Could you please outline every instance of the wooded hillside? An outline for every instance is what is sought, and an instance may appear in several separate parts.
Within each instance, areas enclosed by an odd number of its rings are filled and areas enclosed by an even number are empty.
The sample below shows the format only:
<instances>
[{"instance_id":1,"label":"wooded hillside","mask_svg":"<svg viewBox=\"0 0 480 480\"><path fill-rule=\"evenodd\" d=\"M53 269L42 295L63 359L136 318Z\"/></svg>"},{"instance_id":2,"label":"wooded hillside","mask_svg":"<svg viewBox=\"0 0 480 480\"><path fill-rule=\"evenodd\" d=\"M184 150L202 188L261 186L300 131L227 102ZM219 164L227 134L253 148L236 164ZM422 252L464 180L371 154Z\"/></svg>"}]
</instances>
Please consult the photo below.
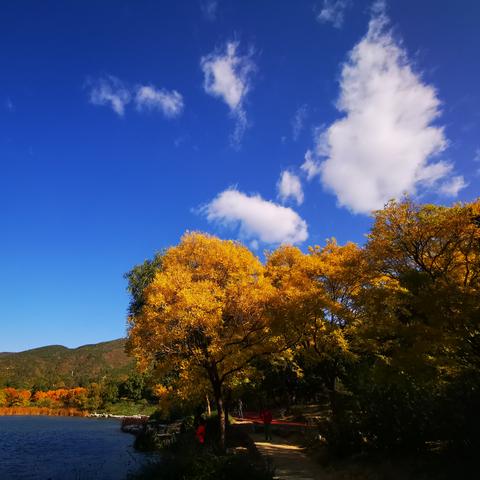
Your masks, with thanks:
<instances>
[{"instance_id":1,"label":"wooded hillside","mask_svg":"<svg viewBox=\"0 0 480 480\"><path fill-rule=\"evenodd\" d=\"M124 353L125 339L116 340L83 346L73 349L58 345L52 345L16 353L0 353L0 387L12 386L16 388L37 389L44 389L83 386L95 382L99 382L106 377L110 380L123 380L134 370L134 362Z\"/></svg>"}]
</instances>

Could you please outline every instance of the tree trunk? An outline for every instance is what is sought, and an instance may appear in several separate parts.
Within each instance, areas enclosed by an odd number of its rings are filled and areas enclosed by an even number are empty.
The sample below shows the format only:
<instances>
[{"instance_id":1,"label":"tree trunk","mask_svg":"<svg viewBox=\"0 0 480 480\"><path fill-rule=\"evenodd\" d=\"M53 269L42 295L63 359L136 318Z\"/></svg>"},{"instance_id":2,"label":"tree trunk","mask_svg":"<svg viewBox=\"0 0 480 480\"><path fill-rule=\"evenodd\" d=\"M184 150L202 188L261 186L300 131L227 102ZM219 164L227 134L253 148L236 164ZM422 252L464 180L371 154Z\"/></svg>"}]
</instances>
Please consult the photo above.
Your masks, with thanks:
<instances>
[{"instance_id":1,"label":"tree trunk","mask_svg":"<svg viewBox=\"0 0 480 480\"><path fill-rule=\"evenodd\" d=\"M219 423L219 446L221 451L225 451L226 447L226 433L225 414L225 410L222 393L222 384L219 378L218 372L214 364L212 367L208 369L208 372L214 394L214 398L217 410L218 419Z\"/></svg>"},{"instance_id":2,"label":"tree trunk","mask_svg":"<svg viewBox=\"0 0 480 480\"><path fill-rule=\"evenodd\" d=\"M223 403L223 400L220 395L218 399L216 399L218 417L220 433L219 446L222 451L225 451L226 447L226 422L225 411Z\"/></svg>"},{"instance_id":3,"label":"tree trunk","mask_svg":"<svg viewBox=\"0 0 480 480\"><path fill-rule=\"evenodd\" d=\"M336 390L336 378L335 374L331 374L330 376L329 374L326 382L327 384L327 388L329 396L330 404L332 413L332 417L335 419L337 416L339 412L338 411L338 406Z\"/></svg>"},{"instance_id":4,"label":"tree trunk","mask_svg":"<svg viewBox=\"0 0 480 480\"><path fill-rule=\"evenodd\" d=\"M210 418L211 414L211 408L210 399L207 393L206 396L206 402L207 414Z\"/></svg>"},{"instance_id":5,"label":"tree trunk","mask_svg":"<svg viewBox=\"0 0 480 480\"><path fill-rule=\"evenodd\" d=\"M232 393L230 389L228 389L224 404L224 413L225 419L224 417L225 428L225 432L227 432L229 427L229 413L231 409L232 397Z\"/></svg>"}]
</instances>

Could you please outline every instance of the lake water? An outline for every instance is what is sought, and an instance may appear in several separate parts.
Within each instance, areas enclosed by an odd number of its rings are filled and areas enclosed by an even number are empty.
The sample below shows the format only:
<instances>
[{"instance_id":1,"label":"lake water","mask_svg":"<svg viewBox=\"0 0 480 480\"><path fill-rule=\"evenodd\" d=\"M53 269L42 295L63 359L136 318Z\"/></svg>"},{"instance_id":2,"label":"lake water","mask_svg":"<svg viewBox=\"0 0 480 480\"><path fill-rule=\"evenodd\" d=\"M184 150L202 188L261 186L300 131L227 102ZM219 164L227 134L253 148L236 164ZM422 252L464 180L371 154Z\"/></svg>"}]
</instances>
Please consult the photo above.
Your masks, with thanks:
<instances>
[{"instance_id":1,"label":"lake water","mask_svg":"<svg viewBox=\"0 0 480 480\"><path fill-rule=\"evenodd\" d=\"M120 432L120 421L109 419L97 419L73 417L58 417L0 416L0 480L124 480L129 473L134 473L152 458L133 449L134 436Z\"/></svg>"}]
</instances>

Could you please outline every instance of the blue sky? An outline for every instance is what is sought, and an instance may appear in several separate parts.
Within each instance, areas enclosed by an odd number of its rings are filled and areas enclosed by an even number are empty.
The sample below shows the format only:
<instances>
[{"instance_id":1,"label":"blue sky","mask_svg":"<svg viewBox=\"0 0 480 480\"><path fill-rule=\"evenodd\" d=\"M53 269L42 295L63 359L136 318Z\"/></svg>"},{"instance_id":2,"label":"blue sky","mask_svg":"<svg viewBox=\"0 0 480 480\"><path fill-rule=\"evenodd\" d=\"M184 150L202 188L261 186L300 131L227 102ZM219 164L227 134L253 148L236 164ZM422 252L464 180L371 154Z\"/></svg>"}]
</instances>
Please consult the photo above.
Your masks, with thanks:
<instances>
[{"instance_id":1,"label":"blue sky","mask_svg":"<svg viewBox=\"0 0 480 480\"><path fill-rule=\"evenodd\" d=\"M21 1L2 2L0 20L0 246L2 254L0 351L16 351L48 344L80 345L124 336L128 299L123 273L161 248L177 243L184 230L200 230L243 241L259 253L282 242L292 242L304 248L334 235L338 240L362 242L371 222L368 212L381 206L385 200L407 192L422 201L449 204L457 200L468 201L479 196L480 148L480 61L480 4L473 0L392 0L384 4L356 0L136 1Z\"/></svg>"}]
</instances>

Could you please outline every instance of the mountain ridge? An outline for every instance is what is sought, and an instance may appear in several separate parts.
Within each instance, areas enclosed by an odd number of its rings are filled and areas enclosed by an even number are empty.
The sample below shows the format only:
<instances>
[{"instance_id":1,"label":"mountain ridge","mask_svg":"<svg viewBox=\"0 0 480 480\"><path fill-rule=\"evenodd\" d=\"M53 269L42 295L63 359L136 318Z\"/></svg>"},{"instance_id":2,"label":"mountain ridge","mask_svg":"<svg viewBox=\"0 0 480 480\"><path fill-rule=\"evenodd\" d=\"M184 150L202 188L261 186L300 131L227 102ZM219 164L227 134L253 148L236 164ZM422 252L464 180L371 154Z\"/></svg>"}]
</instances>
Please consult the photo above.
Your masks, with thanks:
<instances>
[{"instance_id":1,"label":"mountain ridge","mask_svg":"<svg viewBox=\"0 0 480 480\"><path fill-rule=\"evenodd\" d=\"M43 389L82 386L95 382L121 381L134 371L134 360L125 354L125 338L115 339L115 340L83 345L73 348L66 347L62 345L51 345L38 347L20 352L0 352L0 387L11 386L17 388L38 388Z\"/></svg>"}]
</instances>

